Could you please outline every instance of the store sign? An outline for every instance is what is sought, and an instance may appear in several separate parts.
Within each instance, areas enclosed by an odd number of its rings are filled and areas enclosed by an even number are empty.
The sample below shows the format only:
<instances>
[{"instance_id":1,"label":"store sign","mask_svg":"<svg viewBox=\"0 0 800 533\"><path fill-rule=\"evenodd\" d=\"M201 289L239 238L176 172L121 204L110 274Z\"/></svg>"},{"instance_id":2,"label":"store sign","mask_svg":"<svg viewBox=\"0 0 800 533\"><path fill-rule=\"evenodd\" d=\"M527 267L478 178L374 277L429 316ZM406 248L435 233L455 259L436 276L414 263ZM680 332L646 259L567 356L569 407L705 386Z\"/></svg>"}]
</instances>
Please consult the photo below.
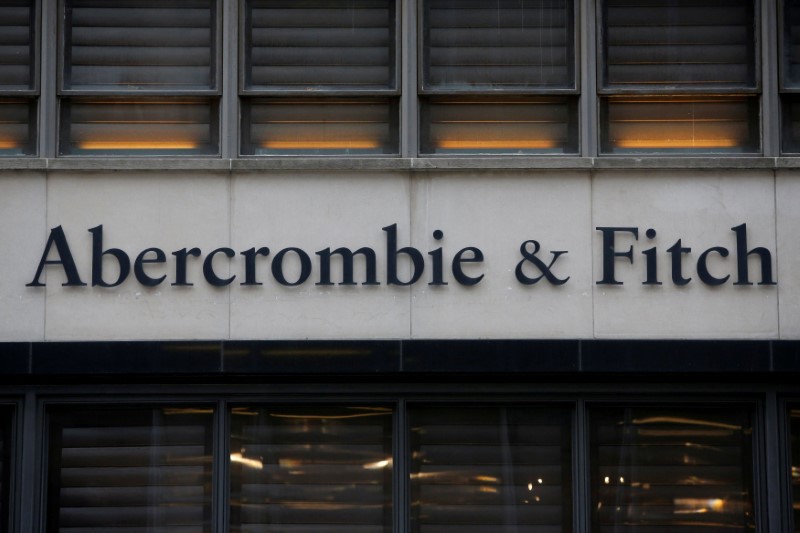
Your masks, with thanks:
<instances>
[{"instance_id":1,"label":"store sign","mask_svg":"<svg viewBox=\"0 0 800 533\"><path fill-rule=\"evenodd\" d=\"M267 279L284 286L293 287L312 282L316 285L384 285L406 286L418 283L427 271L431 286L447 285L444 272L449 269L456 284L468 286L478 285L484 278L481 266L485 259L483 251L474 245L449 253L441 246L425 251L410 246L398 247L397 223L382 228L386 245L378 250L370 247L325 249L310 252L296 247L286 247L274 253L266 246L237 251L226 246L205 253L196 246L168 252L174 258L167 267L168 253L155 246L131 253L118 248L104 248L102 224L89 229L92 236L91 273L80 273L62 226L52 228L29 287L45 287L42 277L46 267L61 269L66 277L63 286L117 287L132 275L142 286L155 287L168 281L173 286L192 286L196 280L189 278L187 266L190 261L201 261L204 281L213 286L221 287L236 283L246 286L262 286ZM602 276L594 282L598 285L624 285L617 278L617 270L622 267L640 269L642 285L661 285L667 282L681 287L693 281L690 272L694 271L702 284L714 286L730 282L734 285L753 285L755 278L758 285L777 285L773 276L772 253L764 247L749 248L746 223L730 228L735 235L735 247L713 246L698 253L680 238L667 249L633 244L619 245L618 240L623 236L639 244L641 234L647 242L656 238L656 230L650 227L643 232L636 226L597 226L596 230L602 241L601 252ZM527 286L539 284L563 285L569 282L571 276L560 260L569 250L546 250L538 240L531 238L520 243L516 265L512 265L517 282ZM233 262L238 255L243 256L243 267L239 273L222 277L220 262ZM669 256L670 272L658 272L658 258L662 253ZM751 275L747 259L753 256L759 260L760 271L756 277ZM356 258L364 264L363 277L357 280L354 274ZM104 259L117 262L113 274L104 273ZM432 233L433 241L442 241L445 232L437 229ZM381 277L378 272L378 254L382 254L385 271ZM341 271L334 282L331 263L341 265ZM397 267L404 263L408 265L408 271ZM316 275L312 277L314 262L317 266Z\"/></svg>"}]
</instances>

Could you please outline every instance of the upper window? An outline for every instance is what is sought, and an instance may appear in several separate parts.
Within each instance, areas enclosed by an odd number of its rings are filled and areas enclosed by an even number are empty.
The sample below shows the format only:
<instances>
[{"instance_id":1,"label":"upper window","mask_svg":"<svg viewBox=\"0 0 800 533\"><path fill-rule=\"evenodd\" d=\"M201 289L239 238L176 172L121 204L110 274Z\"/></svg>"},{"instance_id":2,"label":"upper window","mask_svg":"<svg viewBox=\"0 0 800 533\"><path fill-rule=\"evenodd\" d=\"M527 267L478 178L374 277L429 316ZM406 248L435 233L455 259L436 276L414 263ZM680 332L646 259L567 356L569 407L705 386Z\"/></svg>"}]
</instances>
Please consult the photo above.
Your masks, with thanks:
<instances>
[{"instance_id":1,"label":"upper window","mask_svg":"<svg viewBox=\"0 0 800 533\"><path fill-rule=\"evenodd\" d=\"M616 154L648 152L711 153L752 153L760 151L757 43L758 18L754 0L703 0L699 2L683 0L603 0L601 4L599 39L599 80L601 119L601 152Z\"/></svg>"},{"instance_id":2,"label":"upper window","mask_svg":"<svg viewBox=\"0 0 800 533\"><path fill-rule=\"evenodd\" d=\"M397 29L395 0L246 0L245 5L240 82L242 98L242 153L246 155L364 155L395 154L399 152L397 70Z\"/></svg>"},{"instance_id":3,"label":"upper window","mask_svg":"<svg viewBox=\"0 0 800 533\"><path fill-rule=\"evenodd\" d=\"M420 152L424 154L454 154L475 153L498 154L552 153L578 153L578 142L575 61L574 0L422 0L421 125Z\"/></svg>"},{"instance_id":4,"label":"upper window","mask_svg":"<svg viewBox=\"0 0 800 533\"><path fill-rule=\"evenodd\" d=\"M111 3L99 0L65 0L61 22L60 89L60 131L59 154L64 155L193 155L218 153L218 84L217 77L218 5L212 0L123 0Z\"/></svg>"},{"instance_id":5,"label":"upper window","mask_svg":"<svg viewBox=\"0 0 800 533\"><path fill-rule=\"evenodd\" d=\"M780 47L780 83L782 114L782 152L795 154L800 153L800 0L783 0L783 8Z\"/></svg>"},{"instance_id":6,"label":"upper window","mask_svg":"<svg viewBox=\"0 0 800 533\"><path fill-rule=\"evenodd\" d=\"M36 35L37 23L35 3L31 0L11 0L0 3L0 155L31 155L36 153L36 136L38 83Z\"/></svg>"}]
</instances>

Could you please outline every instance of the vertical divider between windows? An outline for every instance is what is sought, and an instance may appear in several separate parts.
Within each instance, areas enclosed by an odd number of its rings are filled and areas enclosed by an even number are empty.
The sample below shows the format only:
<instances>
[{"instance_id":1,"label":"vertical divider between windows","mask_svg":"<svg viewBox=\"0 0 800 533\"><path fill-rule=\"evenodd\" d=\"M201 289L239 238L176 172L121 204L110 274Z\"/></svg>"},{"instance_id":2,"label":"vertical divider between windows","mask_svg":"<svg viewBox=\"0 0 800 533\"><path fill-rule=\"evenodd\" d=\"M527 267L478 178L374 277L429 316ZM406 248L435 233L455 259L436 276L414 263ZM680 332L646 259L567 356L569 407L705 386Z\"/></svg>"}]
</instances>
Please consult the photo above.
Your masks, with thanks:
<instances>
[{"instance_id":1,"label":"vertical divider between windows","mask_svg":"<svg viewBox=\"0 0 800 533\"><path fill-rule=\"evenodd\" d=\"M226 533L228 529L229 519L228 520L230 495L229 456L230 456L229 443L230 426L228 412L228 402L224 400L217 401L214 437L212 479L212 506L213 510L212 529L213 533Z\"/></svg>"},{"instance_id":2,"label":"vertical divider between windows","mask_svg":"<svg viewBox=\"0 0 800 533\"><path fill-rule=\"evenodd\" d=\"M588 425L586 417L586 402L580 398L575 405L573 440L573 469L574 473L573 480L573 525L575 533L589 533L589 518L591 501L589 483L589 468L588 455L589 451L588 434Z\"/></svg>"},{"instance_id":3,"label":"vertical divider between windows","mask_svg":"<svg viewBox=\"0 0 800 533\"><path fill-rule=\"evenodd\" d=\"M597 76L596 25L596 9L595 0L578 0L578 30L575 35L578 40L579 59L580 99L579 119L580 127L580 155L586 157L596 157L598 153L598 131L599 117L597 109L597 91L598 85L596 81Z\"/></svg>"},{"instance_id":4,"label":"vertical divider between windows","mask_svg":"<svg viewBox=\"0 0 800 533\"><path fill-rule=\"evenodd\" d=\"M218 65L218 83L222 91L220 111L220 127L221 139L220 154L223 159L234 159L238 154L239 139L238 108L238 73L239 62L238 47L239 43L238 34L238 0L224 0L221 14L222 18L222 58Z\"/></svg>"},{"instance_id":5,"label":"vertical divider between windows","mask_svg":"<svg viewBox=\"0 0 800 533\"><path fill-rule=\"evenodd\" d=\"M768 488L770 492L769 529L775 527L775 531L786 532L792 532L793 520L792 467L790 432L790 417L788 411L789 407L785 400L776 398L776 394L768 393L765 410L768 421L766 429L766 445L768 452L772 452L772 457L767 456L767 473L770 477Z\"/></svg>"},{"instance_id":6,"label":"vertical divider between windows","mask_svg":"<svg viewBox=\"0 0 800 533\"><path fill-rule=\"evenodd\" d=\"M757 42L760 38L761 45L762 89L762 154L767 157L777 157L780 153L780 120L781 114L778 75L778 36L783 34L778 28L777 3L770 1L762 1L760 6L761 12L761 21L760 36L756 36Z\"/></svg>"},{"instance_id":7,"label":"vertical divider between windows","mask_svg":"<svg viewBox=\"0 0 800 533\"><path fill-rule=\"evenodd\" d=\"M408 430L406 400L401 399L396 402L396 412L394 422L394 439L393 462L394 468L393 491L393 510L394 519L393 528L396 533L406 533L410 530L409 515L410 500L409 495L409 468L408 459Z\"/></svg>"},{"instance_id":8,"label":"vertical divider between windows","mask_svg":"<svg viewBox=\"0 0 800 533\"><path fill-rule=\"evenodd\" d=\"M766 393L766 399L758 404L758 415L755 420L758 430L755 448L757 459L754 471L754 486L757 511L761 511L762 516L758 520L757 525L764 531L774 532L785 531L781 525L780 509L781 505L781 492L780 447L778 435L778 429L779 419L776 395L774 390Z\"/></svg>"},{"instance_id":9,"label":"vertical divider between windows","mask_svg":"<svg viewBox=\"0 0 800 533\"><path fill-rule=\"evenodd\" d=\"M56 154L56 137L58 120L57 113L57 67L56 60L58 53L58 38L53 40L52 36L58 36L58 16L59 0L41 0L39 7L41 11L40 28L38 37L39 43L40 92L38 137L39 155L44 158L53 158Z\"/></svg>"},{"instance_id":10,"label":"vertical divider between windows","mask_svg":"<svg viewBox=\"0 0 800 533\"><path fill-rule=\"evenodd\" d=\"M19 432L16 444L15 459L20 462L15 471L19 478L14 487L14 495L10 503L13 513L18 511L19 517L16 524L20 533L34 533L42 530L42 509L43 503L41 497L43 484L41 478L45 473L42 459L44 452L44 441L41 437L44 433L43 410L38 411L36 395L32 392L28 392L17 415L21 420L16 426Z\"/></svg>"},{"instance_id":11,"label":"vertical divider between windows","mask_svg":"<svg viewBox=\"0 0 800 533\"><path fill-rule=\"evenodd\" d=\"M417 33L418 25L417 7L418 0L398 0L399 4L398 13L400 14L395 23L399 24L400 44L400 67L397 75L399 76L398 85L400 89L400 151L401 157L416 157L419 152L418 98L417 94L418 58L419 46Z\"/></svg>"}]
</instances>

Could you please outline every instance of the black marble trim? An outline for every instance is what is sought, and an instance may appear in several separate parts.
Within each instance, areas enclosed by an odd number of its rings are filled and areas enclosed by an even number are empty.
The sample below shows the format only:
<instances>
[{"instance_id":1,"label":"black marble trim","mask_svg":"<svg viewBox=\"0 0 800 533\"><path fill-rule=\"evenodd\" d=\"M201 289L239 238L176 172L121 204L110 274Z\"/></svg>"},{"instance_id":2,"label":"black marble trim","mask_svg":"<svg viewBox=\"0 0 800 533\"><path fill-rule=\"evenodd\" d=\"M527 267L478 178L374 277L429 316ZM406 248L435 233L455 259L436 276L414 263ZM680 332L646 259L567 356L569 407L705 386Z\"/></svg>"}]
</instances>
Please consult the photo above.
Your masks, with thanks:
<instances>
[{"instance_id":1,"label":"black marble trim","mask_svg":"<svg viewBox=\"0 0 800 533\"><path fill-rule=\"evenodd\" d=\"M429 375L560 375L576 377L609 374L695 375L800 373L800 341L664 340L461 340L315 341L230 341L22 342L0 343L0 376L75 376L79 375L110 376L262 376L383 375L396 378Z\"/></svg>"}]
</instances>

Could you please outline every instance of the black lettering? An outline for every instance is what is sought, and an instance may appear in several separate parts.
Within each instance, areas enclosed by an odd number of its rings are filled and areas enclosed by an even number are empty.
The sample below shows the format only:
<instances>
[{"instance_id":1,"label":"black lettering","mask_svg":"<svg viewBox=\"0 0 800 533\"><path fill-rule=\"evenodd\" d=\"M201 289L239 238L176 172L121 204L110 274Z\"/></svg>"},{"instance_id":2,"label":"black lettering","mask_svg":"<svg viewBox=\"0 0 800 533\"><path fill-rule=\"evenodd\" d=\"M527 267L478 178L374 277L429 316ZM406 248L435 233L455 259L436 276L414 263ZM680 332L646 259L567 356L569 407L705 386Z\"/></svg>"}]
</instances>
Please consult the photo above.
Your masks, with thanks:
<instances>
[{"instance_id":1,"label":"black lettering","mask_svg":"<svg viewBox=\"0 0 800 533\"><path fill-rule=\"evenodd\" d=\"M142 285L151 287L156 286L163 282L166 278L166 274L158 278L153 278L147 275L144 269L144 264L151 264L166 263L166 255L161 249L155 248L149 248L142 251L136 258L134 262L134 273L137 280ZM155 253L155 258L147 260L146 255L150 253Z\"/></svg>"},{"instance_id":2,"label":"black lettering","mask_svg":"<svg viewBox=\"0 0 800 533\"><path fill-rule=\"evenodd\" d=\"M271 253L268 247L262 247L257 250L254 247L240 253L245 256L245 281L241 285L249 286L254 285L264 285L260 282L257 282L256 275L256 258L259 254L265 257Z\"/></svg>"},{"instance_id":3,"label":"black lettering","mask_svg":"<svg viewBox=\"0 0 800 533\"><path fill-rule=\"evenodd\" d=\"M174 286L191 286L194 284L187 281L187 256L200 257L201 253L200 249L196 247L188 250L184 248L171 253L176 257L176 277L175 282L170 285Z\"/></svg>"},{"instance_id":4,"label":"black lettering","mask_svg":"<svg viewBox=\"0 0 800 533\"><path fill-rule=\"evenodd\" d=\"M271 266L273 276L281 285L288 286L298 286L305 282L311 274L311 261L309 256L302 249L289 247L279 251L274 257ZM301 266L301 271L298 279L294 282L289 282L285 277L283 271L283 262L285 255L290 252L294 252L298 256Z\"/></svg>"},{"instance_id":5,"label":"black lettering","mask_svg":"<svg viewBox=\"0 0 800 533\"><path fill-rule=\"evenodd\" d=\"M130 260L126 253L119 249L113 248L103 251L102 247L103 235L103 226L99 225L88 230L93 235L92 256L92 286L113 287L120 285L127 277L130 271ZM119 274L117 280L111 283L105 282L102 276L103 257L108 255L113 256L116 260L119 266Z\"/></svg>"},{"instance_id":6,"label":"black lettering","mask_svg":"<svg viewBox=\"0 0 800 533\"><path fill-rule=\"evenodd\" d=\"M484 277L484 273L477 277L472 277L468 276L463 272L462 263L478 263L483 262L484 257L480 249L473 247L468 247L459 251L454 257L452 261L452 272L454 277L459 284L467 286L472 286L478 284ZM465 257L465 253L472 253L471 257Z\"/></svg>"},{"instance_id":7,"label":"black lettering","mask_svg":"<svg viewBox=\"0 0 800 533\"><path fill-rule=\"evenodd\" d=\"M80 278L73 258L61 225L51 229L51 230L35 275L32 281L25 285L29 287L42 287L46 285L40 282L40 277L46 265L61 265L68 280L61 286L87 286ZM47 258L53 245L55 245L59 260L48 260Z\"/></svg>"},{"instance_id":8,"label":"black lettering","mask_svg":"<svg viewBox=\"0 0 800 533\"><path fill-rule=\"evenodd\" d=\"M737 270L738 278L734 285L753 285L749 280L748 269L748 259L750 255L755 255L761 260L761 281L757 285L775 285L772 275L772 268L771 253L766 248L758 247L748 251L747 247L746 224L744 224L731 228L736 234L737 266Z\"/></svg>"},{"instance_id":9,"label":"black lettering","mask_svg":"<svg viewBox=\"0 0 800 533\"><path fill-rule=\"evenodd\" d=\"M358 285L354 280L354 255L362 255L366 263L366 280L361 284L366 285L379 285L377 278L377 263L375 251L367 247L362 247L354 252L347 248L338 248L332 251L328 248L316 252L320 257L320 281L315 285L335 285L331 280L331 256L336 254L342 257L342 281L339 285Z\"/></svg>"},{"instance_id":10,"label":"black lettering","mask_svg":"<svg viewBox=\"0 0 800 533\"><path fill-rule=\"evenodd\" d=\"M631 233L638 241L638 228L634 227L596 227L596 230L602 232L602 253L603 275L601 280L595 283L599 285L622 285L622 281L617 281L615 277L615 258L620 257L626 257L632 265L633 263L633 245L626 252L617 252L615 248L615 234L618 232L624 232Z\"/></svg>"},{"instance_id":11,"label":"black lettering","mask_svg":"<svg viewBox=\"0 0 800 533\"><path fill-rule=\"evenodd\" d=\"M387 233L387 284L404 286L411 285L419 280L424 270L424 260L422 254L416 249L412 247L405 247L397 250L397 225L396 223L381 229ZM405 254L411 259L413 268L412 274L410 280L406 282L401 281L397 275L397 257L401 254Z\"/></svg>"},{"instance_id":12,"label":"black lettering","mask_svg":"<svg viewBox=\"0 0 800 533\"><path fill-rule=\"evenodd\" d=\"M208 254L203 263L203 273L206 280L211 285L219 287L228 285L234 281L235 276L231 276L228 278L223 279L217 276L213 269L213 260L216 254L222 253L229 258L233 258L236 254L232 249L225 247L214 250Z\"/></svg>"}]
</instances>

